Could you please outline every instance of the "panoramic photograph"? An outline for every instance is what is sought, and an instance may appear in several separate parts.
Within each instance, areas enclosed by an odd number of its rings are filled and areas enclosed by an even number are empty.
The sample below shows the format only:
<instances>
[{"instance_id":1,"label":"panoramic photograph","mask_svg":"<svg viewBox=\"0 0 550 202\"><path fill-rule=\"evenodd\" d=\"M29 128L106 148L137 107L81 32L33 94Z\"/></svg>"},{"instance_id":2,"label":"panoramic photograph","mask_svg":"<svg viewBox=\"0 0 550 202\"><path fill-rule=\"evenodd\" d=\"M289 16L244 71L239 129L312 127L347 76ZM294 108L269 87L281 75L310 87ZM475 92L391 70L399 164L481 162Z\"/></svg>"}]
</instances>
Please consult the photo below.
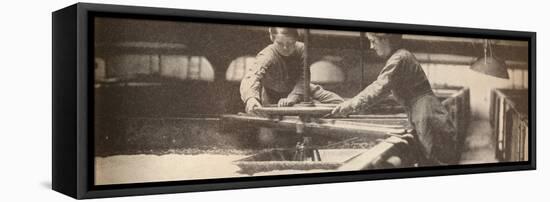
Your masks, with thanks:
<instances>
[{"instance_id":1,"label":"panoramic photograph","mask_svg":"<svg viewBox=\"0 0 550 202\"><path fill-rule=\"evenodd\" d=\"M93 127L94 185L105 185L300 174L430 167L529 161L529 41L410 34L372 30L345 30L311 29L300 27L259 26L109 17L96 17L93 21L94 95Z\"/></svg>"}]
</instances>

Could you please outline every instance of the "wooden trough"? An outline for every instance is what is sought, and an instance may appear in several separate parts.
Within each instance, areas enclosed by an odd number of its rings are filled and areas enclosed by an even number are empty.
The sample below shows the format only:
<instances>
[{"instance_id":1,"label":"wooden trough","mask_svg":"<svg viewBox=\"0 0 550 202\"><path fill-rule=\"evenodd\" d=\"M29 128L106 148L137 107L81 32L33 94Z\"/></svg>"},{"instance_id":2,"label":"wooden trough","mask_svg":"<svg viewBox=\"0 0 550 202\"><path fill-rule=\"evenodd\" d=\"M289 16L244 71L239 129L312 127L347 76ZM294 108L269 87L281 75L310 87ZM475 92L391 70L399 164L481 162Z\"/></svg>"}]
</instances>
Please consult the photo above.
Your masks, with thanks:
<instances>
[{"instance_id":1,"label":"wooden trough","mask_svg":"<svg viewBox=\"0 0 550 202\"><path fill-rule=\"evenodd\" d=\"M221 115L221 122L225 125L239 125L253 127L261 127L279 130L295 131L300 135L306 134L313 138L326 136L337 137L344 139L356 137L360 137L371 145L367 148L353 149L346 148L332 149L322 148L318 149L321 161L314 161L310 158L305 161L297 161L292 158L297 149L275 149L263 152L236 161L233 163L241 168L240 172L252 175L259 172L265 172L277 170L311 170L348 171L384 168L382 163L397 150L395 145L408 142L401 137L411 131L406 130L408 126L407 116L403 113L385 114L353 115L340 118L323 118L335 106L327 105L321 105L313 107L283 107L279 108L270 106L261 108L257 111L267 116L263 117L244 114L232 115ZM459 130L457 131L459 139L463 138L469 115L469 90L465 88L457 88L455 89L433 89L442 99L443 105L449 110L453 121ZM407 165L402 164L402 166L414 166L411 162L407 160ZM398 108L393 107L392 113Z\"/></svg>"},{"instance_id":2,"label":"wooden trough","mask_svg":"<svg viewBox=\"0 0 550 202\"><path fill-rule=\"evenodd\" d=\"M399 124L394 125L390 124L359 122L354 122L352 117L348 117L344 120L332 119L320 119L318 117L330 112L332 108L324 106L322 107L298 107L294 108L290 107L264 107L257 110L264 114L266 114L271 118L252 116L244 114L236 115L229 115L222 117L227 122L236 121L253 125L272 128L281 128L291 130L296 130L297 134L310 136L321 135L331 135L342 137L346 135L353 136L363 136L364 140L370 141L368 148L354 149L331 149L315 147L308 148L307 152L312 154L298 160L296 157L301 150L297 148L285 149L274 149L269 151L263 152L236 161L233 163L241 168L241 173L253 175L255 173L279 170L360 170L370 167L392 149L394 144L386 141L376 142L376 140L395 139L397 135L407 133L404 127ZM396 117L384 117L390 120L402 120L407 117L398 116ZM273 115L279 116L273 120ZM289 114L296 116L283 116Z\"/></svg>"},{"instance_id":3,"label":"wooden trough","mask_svg":"<svg viewBox=\"0 0 550 202\"><path fill-rule=\"evenodd\" d=\"M277 149L257 154L235 161L234 164L241 168L240 173L252 175L261 172L267 172L277 170L316 170L339 171L348 171L387 168L388 165L383 162L394 153L398 144L405 144L402 138L395 136L391 136L384 140L377 143L370 148L366 149L318 149L322 161L314 161L310 158L305 161L298 161L293 158L295 151L294 149Z\"/></svg>"}]
</instances>

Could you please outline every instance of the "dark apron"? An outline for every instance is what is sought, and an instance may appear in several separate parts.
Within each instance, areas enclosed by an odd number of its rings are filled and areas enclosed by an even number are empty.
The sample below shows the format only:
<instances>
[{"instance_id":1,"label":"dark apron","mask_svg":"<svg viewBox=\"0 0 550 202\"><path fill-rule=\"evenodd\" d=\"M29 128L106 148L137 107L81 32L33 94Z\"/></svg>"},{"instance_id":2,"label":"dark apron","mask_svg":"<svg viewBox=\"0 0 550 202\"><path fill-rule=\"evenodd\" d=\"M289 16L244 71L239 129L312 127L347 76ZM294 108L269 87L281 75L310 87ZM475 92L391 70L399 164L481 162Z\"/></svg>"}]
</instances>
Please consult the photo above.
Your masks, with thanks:
<instances>
[{"instance_id":1,"label":"dark apron","mask_svg":"<svg viewBox=\"0 0 550 202\"><path fill-rule=\"evenodd\" d=\"M424 154L425 160L427 160L424 164L429 166L432 165L446 165L458 163L458 156L456 145L457 140L455 127L449 116L447 111L438 99L433 93L428 93L418 97L410 102L406 108L409 116L409 119L416 132L417 139L420 144L419 149L420 153Z\"/></svg>"}]
</instances>

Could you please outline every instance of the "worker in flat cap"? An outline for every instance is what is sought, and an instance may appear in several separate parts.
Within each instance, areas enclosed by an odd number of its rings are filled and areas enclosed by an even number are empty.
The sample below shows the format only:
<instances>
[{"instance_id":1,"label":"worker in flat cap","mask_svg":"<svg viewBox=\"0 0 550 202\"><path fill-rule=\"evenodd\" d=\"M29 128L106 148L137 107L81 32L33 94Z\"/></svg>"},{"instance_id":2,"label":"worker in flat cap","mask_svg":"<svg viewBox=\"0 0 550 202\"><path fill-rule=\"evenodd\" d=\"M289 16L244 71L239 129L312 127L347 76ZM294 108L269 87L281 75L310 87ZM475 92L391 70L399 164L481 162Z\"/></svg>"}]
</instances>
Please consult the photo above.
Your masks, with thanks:
<instances>
[{"instance_id":1,"label":"worker in flat cap","mask_svg":"<svg viewBox=\"0 0 550 202\"><path fill-rule=\"evenodd\" d=\"M365 33L370 43L370 47L375 51L377 56L381 57L387 60L384 66L374 82L369 85L356 96L338 105L332 112L332 114L339 115L345 115L373 106L380 100L391 93L396 98L398 102L404 106L408 115L409 121L416 132L415 139L419 143L418 150L424 160L423 165L427 166L457 164L456 138L455 127L447 111L435 95L427 78L419 62L412 53L401 47L402 35L398 34L380 33Z\"/></svg>"},{"instance_id":2,"label":"worker in flat cap","mask_svg":"<svg viewBox=\"0 0 550 202\"><path fill-rule=\"evenodd\" d=\"M269 104L278 104L278 106L291 106L303 100L304 90L304 77L302 69L304 65L304 44L298 41L299 37L298 29L293 28L275 27L269 27L269 35L272 43L257 54L254 64L247 72L241 82L240 91L242 101L246 104L245 111L255 115L254 108ZM334 93L323 89L320 85L310 84L310 89L313 100L322 103L331 103L335 104L343 102L342 98Z\"/></svg>"}]
</instances>

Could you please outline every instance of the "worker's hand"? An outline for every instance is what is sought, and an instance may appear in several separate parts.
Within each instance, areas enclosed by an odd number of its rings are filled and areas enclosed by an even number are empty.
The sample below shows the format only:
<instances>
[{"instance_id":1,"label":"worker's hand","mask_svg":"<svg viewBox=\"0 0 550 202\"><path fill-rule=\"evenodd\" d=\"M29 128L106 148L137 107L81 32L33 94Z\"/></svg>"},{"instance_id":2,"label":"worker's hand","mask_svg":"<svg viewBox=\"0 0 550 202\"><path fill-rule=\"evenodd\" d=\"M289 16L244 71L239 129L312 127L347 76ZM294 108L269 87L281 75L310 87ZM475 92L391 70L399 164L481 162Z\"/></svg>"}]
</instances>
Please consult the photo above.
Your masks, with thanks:
<instances>
[{"instance_id":1,"label":"worker's hand","mask_svg":"<svg viewBox=\"0 0 550 202\"><path fill-rule=\"evenodd\" d=\"M255 98L251 98L247 100L245 109L246 113L258 115L254 110L258 107L262 107L261 106L260 102L256 99Z\"/></svg>"},{"instance_id":2,"label":"worker's hand","mask_svg":"<svg viewBox=\"0 0 550 202\"><path fill-rule=\"evenodd\" d=\"M341 116L345 116L355 111L356 111L360 104L358 100L356 99L352 99L345 101L334 108L331 113L333 115Z\"/></svg>"},{"instance_id":3,"label":"worker's hand","mask_svg":"<svg viewBox=\"0 0 550 202\"><path fill-rule=\"evenodd\" d=\"M299 101L299 95L290 95L286 98L283 98L278 101L278 106L280 107L284 107L291 106L295 104Z\"/></svg>"},{"instance_id":4,"label":"worker's hand","mask_svg":"<svg viewBox=\"0 0 550 202\"><path fill-rule=\"evenodd\" d=\"M281 98L278 102L278 107L285 107L294 105L295 103L290 100L286 98Z\"/></svg>"}]
</instances>

